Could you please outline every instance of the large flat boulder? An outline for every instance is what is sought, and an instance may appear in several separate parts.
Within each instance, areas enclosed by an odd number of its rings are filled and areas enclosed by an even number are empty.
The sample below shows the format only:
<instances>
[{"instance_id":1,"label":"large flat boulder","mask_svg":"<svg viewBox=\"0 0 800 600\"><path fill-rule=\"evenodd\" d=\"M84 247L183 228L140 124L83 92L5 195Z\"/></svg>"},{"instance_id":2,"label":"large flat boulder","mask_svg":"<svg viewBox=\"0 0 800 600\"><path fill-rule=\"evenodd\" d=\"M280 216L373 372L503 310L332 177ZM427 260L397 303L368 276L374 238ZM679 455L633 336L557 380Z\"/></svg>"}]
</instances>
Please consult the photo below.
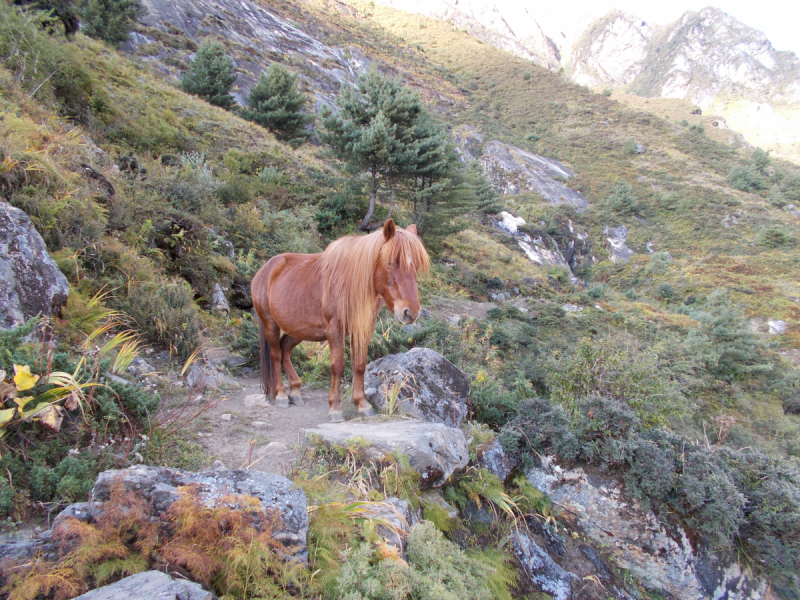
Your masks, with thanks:
<instances>
[{"instance_id":1,"label":"large flat boulder","mask_svg":"<svg viewBox=\"0 0 800 600\"><path fill-rule=\"evenodd\" d=\"M175 580L167 574L160 571L146 571L125 578L112 584L91 591L75 598L75 600L213 600L217 597L202 588L199 584L185 580Z\"/></svg>"},{"instance_id":2,"label":"large flat boulder","mask_svg":"<svg viewBox=\"0 0 800 600\"><path fill-rule=\"evenodd\" d=\"M379 460L387 454L397 451L404 453L409 457L410 465L421 473L420 488L438 487L444 484L455 470L465 467L469 460L468 446L465 434L461 430L449 427L440 423L432 423L415 420L397 420L391 421L368 423L324 423L315 428L302 430L302 438L307 444L322 443L341 446L347 445L349 441L356 440L364 445L363 450L366 460Z\"/></svg>"},{"instance_id":3,"label":"large flat boulder","mask_svg":"<svg viewBox=\"0 0 800 600\"><path fill-rule=\"evenodd\" d=\"M19 325L38 315L51 315L57 313L67 300L69 289L67 280L48 253L44 242L25 213L5 202L0 201L0 291L0 330L7 330Z\"/></svg>"},{"instance_id":4,"label":"large flat boulder","mask_svg":"<svg viewBox=\"0 0 800 600\"><path fill-rule=\"evenodd\" d=\"M281 520L281 524L273 537L285 546L290 559L306 563L308 557L306 539L308 524L306 494L285 477L254 470L229 470L190 472L170 468L143 466L135 466L127 469L105 471L98 476L91 496L93 503L102 503L110 498L112 486L121 483L126 491L131 491L151 503L157 515L167 510L171 504L180 498L179 488L194 484L198 486L199 498L208 506L213 506L224 497L232 495L251 496L260 500L262 508L267 512L277 510Z\"/></svg>"},{"instance_id":5,"label":"large flat boulder","mask_svg":"<svg viewBox=\"0 0 800 600\"><path fill-rule=\"evenodd\" d=\"M425 421L444 424L450 427L459 427L467 413L467 402L470 392L470 385L468 376L440 354L427 348L415 348L403 353L390 355L369 363L365 376L365 392L370 403L380 412L385 412L391 398L395 397L396 411Z\"/></svg>"}]
</instances>

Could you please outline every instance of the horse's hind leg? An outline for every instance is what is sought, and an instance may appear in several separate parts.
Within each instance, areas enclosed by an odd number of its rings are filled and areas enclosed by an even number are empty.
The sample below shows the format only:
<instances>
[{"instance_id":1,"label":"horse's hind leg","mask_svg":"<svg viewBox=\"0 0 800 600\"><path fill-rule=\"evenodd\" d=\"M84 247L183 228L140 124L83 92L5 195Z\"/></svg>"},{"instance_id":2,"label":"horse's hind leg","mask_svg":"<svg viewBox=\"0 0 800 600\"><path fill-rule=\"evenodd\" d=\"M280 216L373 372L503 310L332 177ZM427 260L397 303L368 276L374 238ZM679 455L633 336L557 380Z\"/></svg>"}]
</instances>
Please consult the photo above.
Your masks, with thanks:
<instances>
[{"instance_id":1,"label":"horse's hind leg","mask_svg":"<svg viewBox=\"0 0 800 600\"><path fill-rule=\"evenodd\" d=\"M303 406L304 402L300 390L302 382L292 364L290 359L292 350L302 341L285 333L281 338L282 362L283 369L286 374L290 387L290 391L288 397L291 404Z\"/></svg>"},{"instance_id":2,"label":"horse's hind leg","mask_svg":"<svg viewBox=\"0 0 800 600\"><path fill-rule=\"evenodd\" d=\"M264 334L269 348L272 365L271 365L274 370L276 395L275 400L275 406L285 408L289 406L289 399L286 394L282 376L282 371L283 353L281 347L280 329L274 321L270 318L270 322L265 327Z\"/></svg>"}]
</instances>

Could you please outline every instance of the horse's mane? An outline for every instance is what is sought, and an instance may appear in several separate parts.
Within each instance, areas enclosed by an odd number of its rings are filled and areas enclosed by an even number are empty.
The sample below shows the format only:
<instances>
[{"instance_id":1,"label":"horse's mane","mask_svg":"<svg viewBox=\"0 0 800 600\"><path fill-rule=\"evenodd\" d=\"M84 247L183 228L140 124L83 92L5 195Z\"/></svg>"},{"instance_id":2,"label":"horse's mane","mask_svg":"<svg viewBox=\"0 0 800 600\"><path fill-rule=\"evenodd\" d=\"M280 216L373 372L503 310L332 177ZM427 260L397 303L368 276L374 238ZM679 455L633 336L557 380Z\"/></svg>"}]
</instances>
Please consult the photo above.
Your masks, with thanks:
<instances>
[{"instance_id":1,"label":"horse's mane","mask_svg":"<svg viewBox=\"0 0 800 600\"><path fill-rule=\"evenodd\" d=\"M334 305L343 322L346 334L350 334L352 356L359 356L361 352L366 353L372 334L377 314L376 292L373 285L373 274L380 259L393 262L401 269L428 272L430 265L428 255L418 236L397 227L393 237L386 242L382 228L366 236L345 236L331 243L325 250L322 257L323 286L326 303Z\"/></svg>"}]
</instances>

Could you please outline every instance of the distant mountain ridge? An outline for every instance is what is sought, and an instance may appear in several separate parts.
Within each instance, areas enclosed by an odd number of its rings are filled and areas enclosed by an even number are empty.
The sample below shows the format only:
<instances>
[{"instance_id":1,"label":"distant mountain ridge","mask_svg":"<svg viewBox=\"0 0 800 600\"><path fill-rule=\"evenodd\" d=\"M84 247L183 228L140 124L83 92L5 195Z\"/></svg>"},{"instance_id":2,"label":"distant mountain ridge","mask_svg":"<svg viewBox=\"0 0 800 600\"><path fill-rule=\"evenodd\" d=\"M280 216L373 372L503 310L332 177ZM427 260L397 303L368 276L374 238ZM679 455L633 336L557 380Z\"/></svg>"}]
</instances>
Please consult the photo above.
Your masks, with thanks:
<instances>
[{"instance_id":1,"label":"distant mountain ridge","mask_svg":"<svg viewBox=\"0 0 800 600\"><path fill-rule=\"evenodd\" d=\"M761 102L794 104L800 102L800 61L794 53L777 51L764 34L743 24L719 9L709 7L697 12L687 12L677 21L668 27L652 27L637 17L615 11L594 23L574 46L570 60L570 75L576 83L592 86L605 85L616 87L628 85L628 91L637 95L686 99L705 109L722 96Z\"/></svg>"},{"instance_id":2,"label":"distant mountain ridge","mask_svg":"<svg viewBox=\"0 0 800 600\"><path fill-rule=\"evenodd\" d=\"M644 97L675 98L692 102L703 110L723 117L729 126L743 134L748 142L800 163L800 59L792 52L776 50L764 34L744 24L717 8L708 7L696 12L686 12L674 23L667 25L651 25L637 16L615 11L595 20L579 35L574 27L567 35L568 23L559 24L537 20L536 8L482 3L475 0L377 0L398 9L448 21L481 40L553 71L560 69L576 83L600 90L609 89ZM569 15L564 18L579 19L580 15Z\"/></svg>"}]
</instances>

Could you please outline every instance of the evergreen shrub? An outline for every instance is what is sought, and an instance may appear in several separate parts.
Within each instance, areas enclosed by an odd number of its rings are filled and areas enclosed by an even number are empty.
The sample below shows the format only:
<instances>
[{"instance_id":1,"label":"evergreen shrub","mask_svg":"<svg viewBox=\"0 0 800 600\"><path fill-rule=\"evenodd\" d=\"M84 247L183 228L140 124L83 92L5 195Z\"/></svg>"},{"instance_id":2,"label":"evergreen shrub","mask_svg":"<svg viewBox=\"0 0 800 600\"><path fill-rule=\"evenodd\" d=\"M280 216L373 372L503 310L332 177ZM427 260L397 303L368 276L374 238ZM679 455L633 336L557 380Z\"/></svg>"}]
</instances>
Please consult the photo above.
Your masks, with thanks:
<instances>
[{"instance_id":1,"label":"evergreen shrub","mask_svg":"<svg viewBox=\"0 0 800 600\"><path fill-rule=\"evenodd\" d=\"M181 87L187 93L199 96L210 103L229 110L234 105L234 100L230 93L236 78L235 68L232 60L226 55L224 47L219 42L204 42L198 50L194 59L182 78Z\"/></svg>"}]
</instances>

